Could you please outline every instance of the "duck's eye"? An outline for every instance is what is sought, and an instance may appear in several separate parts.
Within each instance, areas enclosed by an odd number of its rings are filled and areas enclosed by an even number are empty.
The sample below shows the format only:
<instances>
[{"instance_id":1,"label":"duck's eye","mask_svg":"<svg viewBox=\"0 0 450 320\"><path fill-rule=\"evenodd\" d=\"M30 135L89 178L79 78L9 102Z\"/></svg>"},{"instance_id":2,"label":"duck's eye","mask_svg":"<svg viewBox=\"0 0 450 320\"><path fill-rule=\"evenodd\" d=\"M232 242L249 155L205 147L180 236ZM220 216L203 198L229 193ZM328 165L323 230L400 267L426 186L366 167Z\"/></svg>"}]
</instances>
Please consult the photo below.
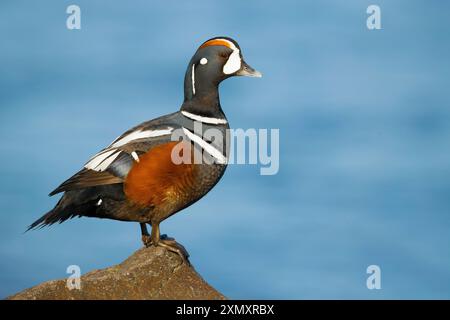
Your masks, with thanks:
<instances>
[{"instance_id":1,"label":"duck's eye","mask_svg":"<svg viewBox=\"0 0 450 320\"><path fill-rule=\"evenodd\" d=\"M205 58L203 58L200 60L200 64L203 65L207 64L208 62L209 61Z\"/></svg>"},{"instance_id":2,"label":"duck's eye","mask_svg":"<svg viewBox=\"0 0 450 320\"><path fill-rule=\"evenodd\" d=\"M220 51L219 56L225 59L227 59L229 57L229 53L225 52L221 52Z\"/></svg>"}]
</instances>

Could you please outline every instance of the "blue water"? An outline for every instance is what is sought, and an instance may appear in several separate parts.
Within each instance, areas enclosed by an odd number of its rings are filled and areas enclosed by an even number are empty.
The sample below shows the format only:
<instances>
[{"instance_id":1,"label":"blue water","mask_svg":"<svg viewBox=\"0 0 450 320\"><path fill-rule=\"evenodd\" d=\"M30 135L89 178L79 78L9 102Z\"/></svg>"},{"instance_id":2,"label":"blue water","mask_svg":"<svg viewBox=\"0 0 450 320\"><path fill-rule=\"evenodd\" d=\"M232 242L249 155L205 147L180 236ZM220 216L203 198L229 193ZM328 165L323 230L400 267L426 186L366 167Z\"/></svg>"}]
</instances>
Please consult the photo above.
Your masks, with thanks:
<instances>
[{"instance_id":1,"label":"blue water","mask_svg":"<svg viewBox=\"0 0 450 320\"><path fill-rule=\"evenodd\" d=\"M366 27L366 7L374 1L132 1L75 1L82 9L82 30L67 31L65 9L72 1L4 1L0 3L0 139L0 298L47 280L65 277L67 265L76 264L85 272L120 262L141 246L138 224L94 219L76 219L51 228L23 234L29 224L52 207L58 199L47 197L48 192L79 169L88 158L124 131L137 123L177 110L182 100L182 83L186 65L198 45L214 35L228 35L238 40L248 63L265 73L262 79L241 78L228 80L221 85L221 103L233 128L280 128L280 172L273 176L261 176L257 165L231 165L219 185L204 199L163 223L161 231L175 237L189 249L195 267L207 281L230 298L285 298L290 299L333 298L450 298L450 97L450 42L448 21L449 3L442 1L375 1L382 9L382 30L369 31ZM373 264L381 266L381 290L366 289L366 267Z\"/></svg>"}]
</instances>

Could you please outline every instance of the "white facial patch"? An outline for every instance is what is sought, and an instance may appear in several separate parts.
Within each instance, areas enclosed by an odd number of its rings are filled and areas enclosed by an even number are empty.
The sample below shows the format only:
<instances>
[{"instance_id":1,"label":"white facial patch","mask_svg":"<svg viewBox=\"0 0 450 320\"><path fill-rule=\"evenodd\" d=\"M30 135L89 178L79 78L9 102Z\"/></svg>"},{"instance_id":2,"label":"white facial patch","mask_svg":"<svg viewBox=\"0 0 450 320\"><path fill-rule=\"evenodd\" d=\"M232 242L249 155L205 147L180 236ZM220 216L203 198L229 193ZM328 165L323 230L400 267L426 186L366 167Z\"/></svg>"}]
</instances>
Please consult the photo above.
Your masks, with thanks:
<instances>
[{"instance_id":1,"label":"white facial patch","mask_svg":"<svg viewBox=\"0 0 450 320\"><path fill-rule=\"evenodd\" d=\"M200 64L203 65L207 64L208 60L206 58L202 58L200 61Z\"/></svg>"},{"instance_id":2,"label":"white facial patch","mask_svg":"<svg viewBox=\"0 0 450 320\"><path fill-rule=\"evenodd\" d=\"M240 50L230 41L223 39L223 40L229 42L230 46L233 51L229 57L228 60L224 66L223 69L224 74L231 74L237 71L241 68L241 63L242 63L240 55Z\"/></svg>"}]
</instances>

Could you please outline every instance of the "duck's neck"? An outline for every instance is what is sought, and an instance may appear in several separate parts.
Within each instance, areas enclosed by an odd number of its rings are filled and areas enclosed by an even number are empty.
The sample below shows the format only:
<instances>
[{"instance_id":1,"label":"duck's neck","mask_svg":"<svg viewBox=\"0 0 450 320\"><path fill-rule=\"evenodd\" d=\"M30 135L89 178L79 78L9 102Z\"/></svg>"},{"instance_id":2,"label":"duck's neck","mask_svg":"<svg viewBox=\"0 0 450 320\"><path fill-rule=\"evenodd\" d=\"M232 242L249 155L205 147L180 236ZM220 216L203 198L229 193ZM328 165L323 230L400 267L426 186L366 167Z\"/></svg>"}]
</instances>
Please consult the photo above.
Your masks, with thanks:
<instances>
[{"instance_id":1,"label":"duck's neck","mask_svg":"<svg viewBox=\"0 0 450 320\"><path fill-rule=\"evenodd\" d=\"M226 118L220 106L219 91L219 83L215 83L214 81L208 81L199 77L195 77L195 70L193 77L192 72L192 66L190 66L186 73L184 81L184 101L181 107L181 111L186 111L199 116L219 118Z\"/></svg>"}]
</instances>

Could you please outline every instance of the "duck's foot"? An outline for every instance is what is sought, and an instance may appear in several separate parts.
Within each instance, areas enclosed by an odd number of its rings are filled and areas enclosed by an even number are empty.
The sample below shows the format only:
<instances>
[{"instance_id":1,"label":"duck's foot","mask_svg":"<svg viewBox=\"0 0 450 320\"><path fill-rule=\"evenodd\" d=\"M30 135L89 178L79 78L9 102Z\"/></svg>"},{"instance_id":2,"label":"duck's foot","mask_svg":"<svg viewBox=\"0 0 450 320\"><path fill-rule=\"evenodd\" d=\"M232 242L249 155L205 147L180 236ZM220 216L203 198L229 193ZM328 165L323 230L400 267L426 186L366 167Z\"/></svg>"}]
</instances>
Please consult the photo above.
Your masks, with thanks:
<instances>
[{"instance_id":1,"label":"duck's foot","mask_svg":"<svg viewBox=\"0 0 450 320\"><path fill-rule=\"evenodd\" d=\"M141 224L142 234L142 241L145 247L155 246L159 246L164 248L179 255L184 263L190 264L189 259L189 254L183 245L175 241L175 239L168 236L164 234L159 237L159 227L155 231L153 226L152 230L152 234L150 235L146 231L145 224L143 227Z\"/></svg>"},{"instance_id":2,"label":"duck's foot","mask_svg":"<svg viewBox=\"0 0 450 320\"><path fill-rule=\"evenodd\" d=\"M177 242L174 238L168 237L166 234L162 235L158 244L156 245L164 247L168 250L177 253L183 260L185 262L189 263L189 254L185 248L184 246Z\"/></svg>"}]
</instances>

